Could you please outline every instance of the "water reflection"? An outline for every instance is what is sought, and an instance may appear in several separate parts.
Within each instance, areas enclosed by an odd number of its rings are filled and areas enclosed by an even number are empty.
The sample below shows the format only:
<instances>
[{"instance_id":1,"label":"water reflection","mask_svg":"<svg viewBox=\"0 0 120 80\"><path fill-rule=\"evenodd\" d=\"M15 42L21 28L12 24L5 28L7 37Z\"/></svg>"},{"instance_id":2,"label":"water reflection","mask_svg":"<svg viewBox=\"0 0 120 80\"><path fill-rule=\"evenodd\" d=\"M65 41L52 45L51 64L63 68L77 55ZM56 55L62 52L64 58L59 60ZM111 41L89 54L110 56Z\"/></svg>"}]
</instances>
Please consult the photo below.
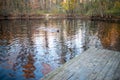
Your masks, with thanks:
<instances>
[{"instance_id":1,"label":"water reflection","mask_svg":"<svg viewBox=\"0 0 120 80\"><path fill-rule=\"evenodd\" d=\"M112 23L106 23L100 22L99 25L100 30L99 31L99 37L102 44L104 48L115 50L116 50L120 51L120 24Z\"/></svg>"},{"instance_id":2,"label":"water reflection","mask_svg":"<svg viewBox=\"0 0 120 80\"><path fill-rule=\"evenodd\" d=\"M52 69L50 65L46 63L42 62L43 70L42 68L42 73L45 75L52 71Z\"/></svg>"},{"instance_id":3,"label":"water reflection","mask_svg":"<svg viewBox=\"0 0 120 80\"><path fill-rule=\"evenodd\" d=\"M120 24L114 23L93 22L89 21L75 20L36 20L14 20L12 21L1 21L0 24L0 72L2 72L1 76L0 74L0 79L3 80L8 80L6 79L13 80L26 80L24 79L33 80L37 80L39 79L51 71L65 63L67 61L71 59L87 49L92 46L94 46L100 48L104 47L105 48L116 50L120 50L119 43L120 45Z\"/></svg>"},{"instance_id":4,"label":"water reflection","mask_svg":"<svg viewBox=\"0 0 120 80\"><path fill-rule=\"evenodd\" d=\"M23 67L24 69L23 68L24 76L27 78L35 78L35 74L34 73L35 69L34 62L33 55L29 54L27 57L27 61L26 59L27 64L23 65Z\"/></svg>"}]
</instances>

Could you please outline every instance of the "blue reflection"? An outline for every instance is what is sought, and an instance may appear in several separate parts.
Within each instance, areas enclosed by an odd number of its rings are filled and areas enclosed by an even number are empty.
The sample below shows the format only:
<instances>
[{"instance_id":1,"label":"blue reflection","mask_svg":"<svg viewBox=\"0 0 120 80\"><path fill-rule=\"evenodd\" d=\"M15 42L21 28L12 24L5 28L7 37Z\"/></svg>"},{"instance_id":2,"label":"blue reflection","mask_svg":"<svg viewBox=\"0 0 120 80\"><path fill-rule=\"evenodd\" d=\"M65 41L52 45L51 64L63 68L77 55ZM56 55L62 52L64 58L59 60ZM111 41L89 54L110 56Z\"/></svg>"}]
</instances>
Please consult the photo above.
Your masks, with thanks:
<instances>
[{"instance_id":1,"label":"blue reflection","mask_svg":"<svg viewBox=\"0 0 120 80\"><path fill-rule=\"evenodd\" d=\"M90 47L93 46L101 48L103 47L100 41L101 37L99 37L99 26L96 26L96 24L90 21L76 20L51 20L47 21L41 20L31 20L27 21L21 20L15 20L11 21L4 21L0 22L0 48L0 73L1 71L0 79L3 80L38 80L50 72L76 56L84 51Z\"/></svg>"}]
</instances>

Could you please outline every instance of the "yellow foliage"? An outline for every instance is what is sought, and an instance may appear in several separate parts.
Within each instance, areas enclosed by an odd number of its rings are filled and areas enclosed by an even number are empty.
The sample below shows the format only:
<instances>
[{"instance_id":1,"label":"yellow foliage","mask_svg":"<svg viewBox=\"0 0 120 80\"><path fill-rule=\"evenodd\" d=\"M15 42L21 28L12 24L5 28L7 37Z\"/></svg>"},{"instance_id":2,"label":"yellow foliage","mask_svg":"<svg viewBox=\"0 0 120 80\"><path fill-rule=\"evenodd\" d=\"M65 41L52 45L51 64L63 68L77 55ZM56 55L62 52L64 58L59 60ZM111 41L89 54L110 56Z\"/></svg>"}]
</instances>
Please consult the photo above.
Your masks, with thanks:
<instances>
[{"instance_id":1,"label":"yellow foliage","mask_svg":"<svg viewBox=\"0 0 120 80\"><path fill-rule=\"evenodd\" d=\"M63 8L63 9L67 10L71 10L75 9L76 5L76 0L65 0L67 1L63 1L61 4Z\"/></svg>"},{"instance_id":2,"label":"yellow foliage","mask_svg":"<svg viewBox=\"0 0 120 80\"><path fill-rule=\"evenodd\" d=\"M115 4L115 8L120 8L120 2L118 1L116 1Z\"/></svg>"}]
</instances>

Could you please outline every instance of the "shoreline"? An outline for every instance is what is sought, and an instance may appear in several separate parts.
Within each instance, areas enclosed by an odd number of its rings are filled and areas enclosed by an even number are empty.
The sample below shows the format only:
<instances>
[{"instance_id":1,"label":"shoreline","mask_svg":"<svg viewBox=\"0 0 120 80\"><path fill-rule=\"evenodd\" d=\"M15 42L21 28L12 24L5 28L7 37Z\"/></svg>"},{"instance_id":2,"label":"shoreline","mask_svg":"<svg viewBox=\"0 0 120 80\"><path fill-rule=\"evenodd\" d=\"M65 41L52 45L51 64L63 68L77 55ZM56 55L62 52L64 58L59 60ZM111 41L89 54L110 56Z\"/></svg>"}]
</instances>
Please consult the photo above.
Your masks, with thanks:
<instances>
[{"instance_id":1,"label":"shoreline","mask_svg":"<svg viewBox=\"0 0 120 80\"><path fill-rule=\"evenodd\" d=\"M79 15L70 16L64 15L25 15L23 16L0 16L0 20L8 20L21 19L21 20L28 19L32 20L33 19L90 19L90 17L88 17L84 16L84 18L82 15L82 17Z\"/></svg>"},{"instance_id":2,"label":"shoreline","mask_svg":"<svg viewBox=\"0 0 120 80\"><path fill-rule=\"evenodd\" d=\"M75 15L70 16L69 14L69 16L64 14L53 14L55 15L51 14L45 14L41 15L24 15L10 16L12 15L2 16L0 14L0 20L35 20L39 19L37 20L42 19L47 19L45 20L50 19L82 19L96 21L107 21L116 22L120 22L120 16L116 17L118 16L111 16L113 17L109 16L111 17L106 16L102 17L98 16L89 16Z\"/></svg>"},{"instance_id":3,"label":"shoreline","mask_svg":"<svg viewBox=\"0 0 120 80\"><path fill-rule=\"evenodd\" d=\"M98 16L92 16L89 18L93 21L107 21L116 22L120 22L120 16L102 16L104 17Z\"/></svg>"}]
</instances>

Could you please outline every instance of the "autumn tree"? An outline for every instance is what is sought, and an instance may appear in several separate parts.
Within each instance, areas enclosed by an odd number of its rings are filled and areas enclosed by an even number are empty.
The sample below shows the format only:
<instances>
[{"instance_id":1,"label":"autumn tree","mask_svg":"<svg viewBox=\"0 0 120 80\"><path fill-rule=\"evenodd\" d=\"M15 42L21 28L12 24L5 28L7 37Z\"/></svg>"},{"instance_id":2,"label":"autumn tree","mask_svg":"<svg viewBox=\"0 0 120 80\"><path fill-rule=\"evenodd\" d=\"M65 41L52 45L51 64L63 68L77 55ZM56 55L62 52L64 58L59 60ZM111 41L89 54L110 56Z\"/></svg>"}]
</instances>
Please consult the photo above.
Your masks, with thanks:
<instances>
[{"instance_id":1,"label":"autumn tree","mask_svg":"<svg viewBox=\"0 0 120 80\"><path fill-rule=\"evenodd\" d=\"M74 12L75 14L76 5L76 3L77 5L76 0L65 0L67 1L63 1L61 4L63 9L67 14L68 15L73 15Z\"/></svg>"}]
</instances>

